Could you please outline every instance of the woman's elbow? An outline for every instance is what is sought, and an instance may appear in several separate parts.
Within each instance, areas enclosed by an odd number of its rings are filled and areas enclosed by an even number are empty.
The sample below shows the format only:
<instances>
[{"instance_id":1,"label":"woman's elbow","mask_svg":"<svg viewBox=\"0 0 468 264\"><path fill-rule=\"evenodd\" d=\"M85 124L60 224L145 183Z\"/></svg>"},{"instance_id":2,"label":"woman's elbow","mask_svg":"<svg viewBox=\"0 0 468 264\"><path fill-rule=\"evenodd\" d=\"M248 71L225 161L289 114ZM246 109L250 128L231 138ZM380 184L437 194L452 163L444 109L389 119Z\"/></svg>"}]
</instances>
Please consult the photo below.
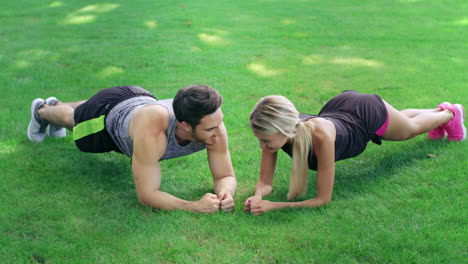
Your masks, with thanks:
<instances>
[{"instance_id":1,"label":"woman's elbow","mask_svg":"<svg viewBox=\"0 0 468 264\"><path fill-rule=\"evenodd\" d=\"M140 204L144 206L148 206L149 205L147 201L148 200L144 198L146 197L138 195L138 200Z\"/></svg>"},{"instance_id":2,"label":"woman's elbow","mask_svg":"<svg viewBox=\"0 0 468 264\"><path fill-rule=\"evenodd\" d=\"M331 198L332 197L328 198L321 199L321 206L327 205L329 202L330 204Z\"/></svg>"},{"instance_id":3,"label":"woman's elbow","mask_svg":"<svg viewBox=\"0 0 468 264\"><path fill-rule=\"evenodd\" d=\"M257 191L259 189L263 190L263 192L268 193L268 194L272 192L273 190L273 188L272 184L261 182L263 181L259 181L256 186Z\"/></svg>"},{"instance_id":4,"label":"woman's elbow","mask_svg":"<svg viewBox=\"0 0 468 264\"><path fill-rule=\"evenodd\" d=\"M141 192L143 193L137 193L138 200L141 205L146 206L153 206L151 200L151 194L149 193L145 193Z\"/></svg>"}]
</instances>

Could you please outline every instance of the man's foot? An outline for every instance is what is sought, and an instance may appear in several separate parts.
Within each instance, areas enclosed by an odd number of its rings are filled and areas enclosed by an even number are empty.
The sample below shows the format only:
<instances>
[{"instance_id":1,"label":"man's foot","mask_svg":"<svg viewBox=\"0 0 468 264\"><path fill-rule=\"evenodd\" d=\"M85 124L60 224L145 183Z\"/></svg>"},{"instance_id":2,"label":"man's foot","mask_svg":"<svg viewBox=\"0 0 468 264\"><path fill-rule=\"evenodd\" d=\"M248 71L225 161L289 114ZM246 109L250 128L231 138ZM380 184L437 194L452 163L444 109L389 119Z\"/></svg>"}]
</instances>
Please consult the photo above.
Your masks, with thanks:
<instances>
[{"instance_id":1,"label":"man's foot","mask_svg":"<svg viewBox=\"0 0 468 264\"><path fill-rule=\"evenodd\" d=\"M49 124L46 130L46 134L51 137L57 138L61 138L66 136L66 128L57 126L52 124ZM56 104L59 102L57 98L53 97L50 97L46 99L45 102L48 106L52 106Z\"/></svg>"},{"instance_id":2,"label":"man's foot","mask_svg":"<svg viewBox=\"0 0 468 264\"><path fill-rule=\"evenodd\" d=\"M30 122L28 126L27 133L29 139L34 142L41 142L45 139L46 135L45 133L48 123L47 121L41 119L38 114L38 110L41 106L45 104L45 101L41 98L37 98L32 102L31 107L31 118Z\"/></svg>"},{"instance_id":3,"label":"man's foot","mask_svg":"<svg viewBox=\"0 0 468 264\"><path fill-rule=\"evenodd\" d=\"M448 136L448 140L453 141L463 141L466 137L466 127L464 126L465 114L464 107L460 104L454 104L448 109L453 112L454 116L451 121L449 121L446 125L446 129Z\"/></svg>"},{"instance_id":4,"label":"man's foot","mask_svg":"<svg viewBox=\"0 0 468 264\"><path fill-rule=\"evenodd\" d=\"M445 137L447 133L445 128L445 124L443 124L432 130L428 132L428 135L431 140L435 140L440 139ZM450 103L446 102L444 102L438 106L439 109L444 110L449 109L451 105Z\"/></svg>"}]
</instances>

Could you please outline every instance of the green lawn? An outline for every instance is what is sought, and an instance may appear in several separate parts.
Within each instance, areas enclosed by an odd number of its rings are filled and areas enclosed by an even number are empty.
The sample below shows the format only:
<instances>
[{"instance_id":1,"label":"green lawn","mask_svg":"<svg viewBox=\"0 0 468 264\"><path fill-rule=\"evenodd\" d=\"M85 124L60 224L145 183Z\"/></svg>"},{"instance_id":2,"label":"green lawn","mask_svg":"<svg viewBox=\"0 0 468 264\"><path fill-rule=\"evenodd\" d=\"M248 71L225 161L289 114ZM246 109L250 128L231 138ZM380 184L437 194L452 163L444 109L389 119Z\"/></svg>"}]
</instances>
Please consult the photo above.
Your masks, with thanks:
<instances>
[{"instance_id":1,"label":"green lawn","mask_svg":"<svg viewBox=\"0 0 468 264\"><path fill-rule=\"evenodd\" d=\"M468 142L429 141L426 134L406 142L386 142L381 146L369 144L367 151L357 158L337 163L333 201L323 208L277 211L256 217L242 212L244 200L252 195L259 171L260 149L249 128L248 116L256 101L267 94L282 94L292 100L301 112L315 114L328 99L346 89L378 94L397 108L432 108L444 101L468 105L468 2L463 0L328 0L249 0L187 1L111 0L106 2L82 0L44 1L19 0L1 2L0 14L0 263L466 263L468 250L467 213L467 178ZM172 98L181 87L203 82L218 89L225 98L223 110L230 139L230 149L238 183L235 212L203 215L178 211L162 212L141 206L137 200L128 157L116 153L96 154L79 153L70 136L59 140L47 138L41 145L30 142L26 135L31 101L37 97L55 96L64 102L86 99L101 89L118 85L138 85L152 92L159 98ZM213 189L205 154L201 152L187 157L162 162L162 189L183 199L195 200ZM290 160L283 152L279 157L274 191L267 199L283 201L287 195ZM309 199L315 196L315 172L310 171L309 192L300 199Z\"/></svg>"}]
</instances>

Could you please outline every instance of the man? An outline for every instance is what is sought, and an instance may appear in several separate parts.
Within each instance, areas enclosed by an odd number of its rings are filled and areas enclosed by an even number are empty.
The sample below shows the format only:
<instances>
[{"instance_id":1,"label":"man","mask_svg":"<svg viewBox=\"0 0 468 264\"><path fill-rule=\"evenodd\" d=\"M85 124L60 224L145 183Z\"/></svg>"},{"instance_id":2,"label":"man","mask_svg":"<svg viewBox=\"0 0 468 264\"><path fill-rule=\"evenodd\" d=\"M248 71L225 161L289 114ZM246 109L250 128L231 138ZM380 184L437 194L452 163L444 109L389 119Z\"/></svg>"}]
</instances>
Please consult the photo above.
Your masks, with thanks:
<instances>
[{"instance_id":1,"label":"man","mask_svg":"<svg viewBox=\"0 0 468 264\"><path fill-rule=\"evenodd\" d=\"M41 142L48 135L52 137L62 137L66 135L66 128L73 131L75 143L81 151L98 153L115 150L132 158L132 169L138 198L141 203L161 210L184 210L192 212L212 213L218 210L232 211L234 207L233 195L236 189L236 181L228 148L228 138L221 109L222 97L217 91L205 85L193 85L179 90L174 99L158 100L146 90L135 86L119 86L102 90L88 100L70 103L62 103L52 96L45 100L38 98L32 102L31 111L32 116L27 133L30 141ZM200 200L193 202L180 199L160 190L161 172L159 161L191 154L206 148L208 160L214 183L215 194L207 193Z\"/></svg>"}]
</instances>

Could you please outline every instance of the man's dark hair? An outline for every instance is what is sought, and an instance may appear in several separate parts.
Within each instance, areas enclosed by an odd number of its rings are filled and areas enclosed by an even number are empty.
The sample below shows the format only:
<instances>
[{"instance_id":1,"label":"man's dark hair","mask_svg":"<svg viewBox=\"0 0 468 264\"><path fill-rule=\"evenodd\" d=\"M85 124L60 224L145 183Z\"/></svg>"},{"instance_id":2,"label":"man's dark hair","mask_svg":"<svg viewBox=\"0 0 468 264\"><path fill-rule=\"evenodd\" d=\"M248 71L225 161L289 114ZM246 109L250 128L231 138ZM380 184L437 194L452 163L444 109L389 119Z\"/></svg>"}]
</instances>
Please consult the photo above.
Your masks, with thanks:
<instances>
[{"instance_id":1,"label":"man's dark hair","mask_svg":"<svg viewBox=\"0 0 468 264\"><path fill-rule=\"evenodd\" d=\"M194 128L198 125L201 119L205 116L213 113L222 105L222 96L214 89L206 85L192 85L183 88L178 91L173 101L173 108L176 119L180 122L184 122L184 121Z\"/></svg>"}]
</instances>

